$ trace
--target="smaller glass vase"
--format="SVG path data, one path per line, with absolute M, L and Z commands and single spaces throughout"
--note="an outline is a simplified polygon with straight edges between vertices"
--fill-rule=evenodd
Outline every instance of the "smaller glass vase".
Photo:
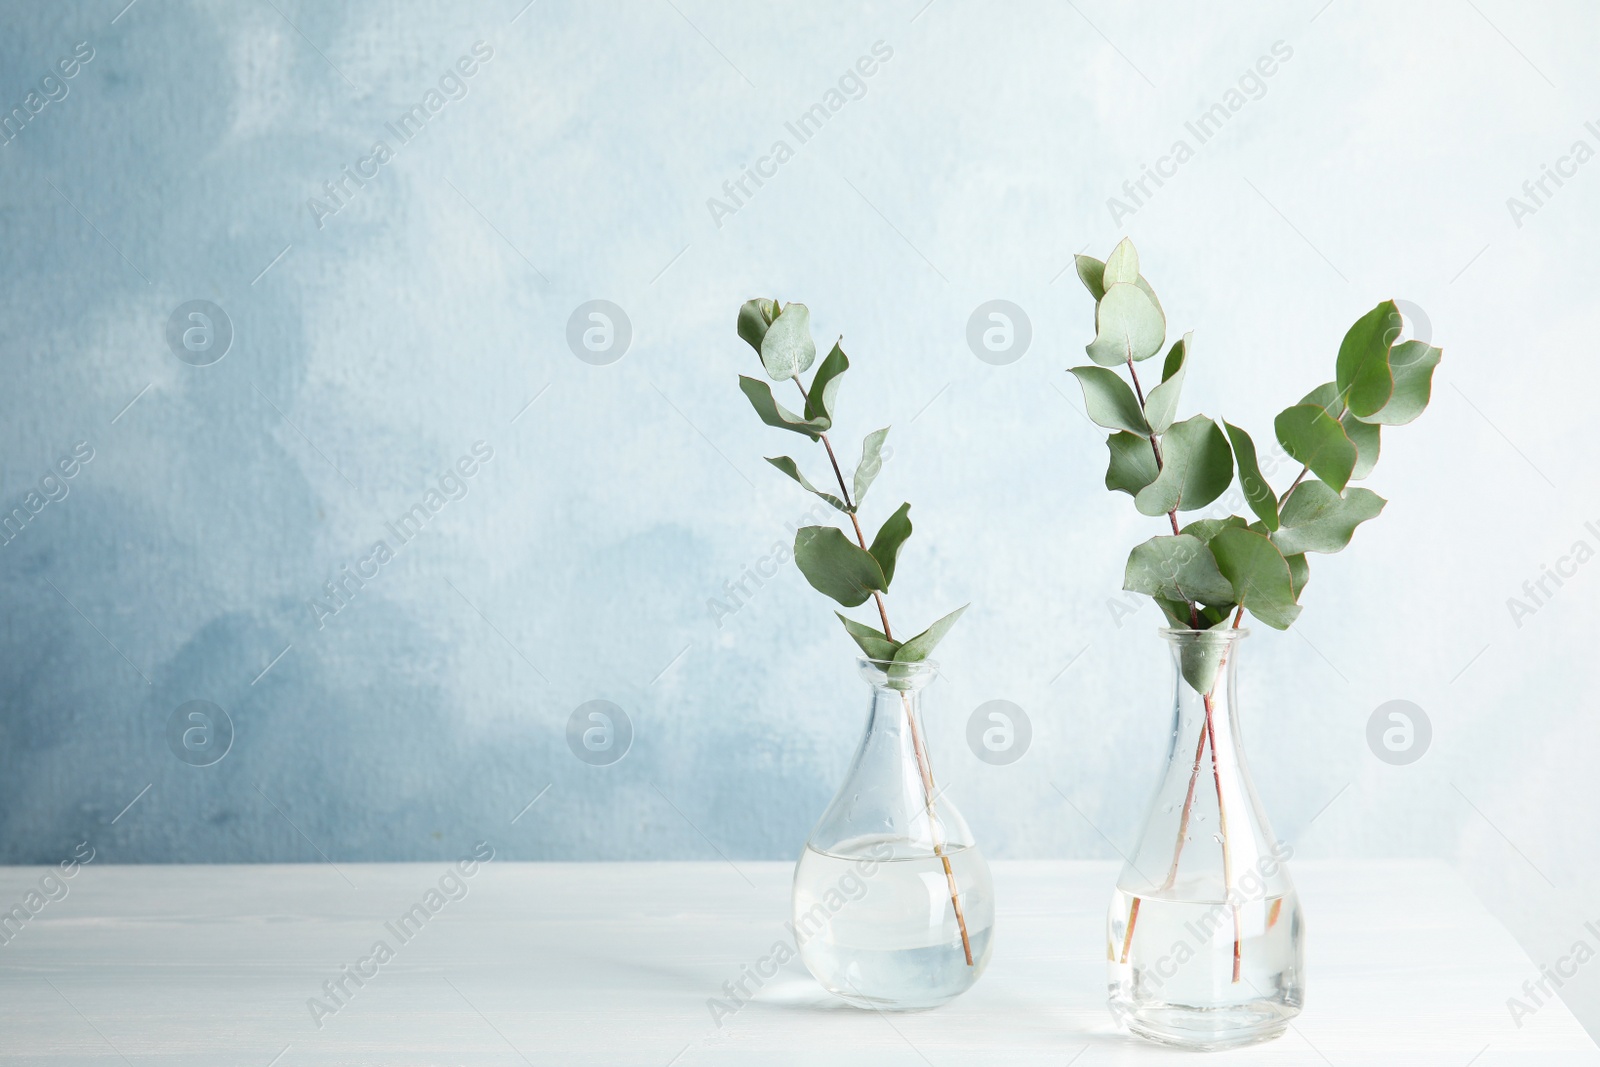
M 1165 772 L 1150 805 L 1138 846 L 1122 869 L 1108 915 L 1109 1005 L 1114 1017 L 1133 1032 L 1156 1042 L 1199 1050 L 1223 1049 L 1277 1038 L 1300 1011 L 1304 992 L 1304 925 L 1298 898 L 1284 863 L 1292 850 L 1273 836 L 1259 802 L 1243 754 L 1234 687 L 1239 647 L 1248 630 L 1226 628 L 1217 630 L 1163 630 L 1172 654 L 1174 685 L 1173 714 Z
M 938 669 L 934 663 L 894 664 L 860 658 L 860 674 L 873 688 L 866 727 L 843 784 L 808 838 L 794 873 L 792 931 L 803 963 L 824 988 L 853 1005 L 881 1010 L 915 1010 L 936 1007 L 963 993 L 981 977 L 992 950 L 993 890 L 989 869 L 963 817 L 935 785 L 922 726 L 923 693 Z

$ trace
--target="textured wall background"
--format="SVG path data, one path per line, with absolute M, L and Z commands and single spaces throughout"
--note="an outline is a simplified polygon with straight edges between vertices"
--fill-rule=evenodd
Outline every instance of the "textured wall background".
M 1271 415 L 1330 375 L 1342 330 L 1384 296 L 1412 300 L 1446 354 L 1429 413 L 1388 438 L 1372 487 L 1393 501 L 1347 553 L 1318 561 L 1300 626 L 1252 638 L 1244 670 L 1253 768 L 1277 830 L 1303 854 L 1451 856 L 1542 962 L 1562 953 L 1600 911 L 1590 630 L 1599 569 L 1573 547 L 1600 548 L 1591 325 L 1600 138 L 1595 14 L 1583 4 L 1417 3 L 1170 4 L 1158 15 L 1116 4 L 822 3 L 773 9 L 720 3 L 253 3 L 115 1 L 5 6 L 0 103 L 23 108 L 0 152 L 3 508 L 40 507 L 1 548 L 0 859 L 54 862 L 86 838 L 110 861 L 367 860 L 446 857 L 484 836 L 518 859 L 792 856 L 841 775 L 866 704 L 847 639 L 791 566 L 722 618 L 707 604 L 780 542 L 808 500 L 759 458 L 795 445 L 757 423 L 734 384 L 753 359 L 732 331 L 738 302 L 761 293 L 810 304 L 818 339 L 846 335 L 842 438 L 895 426 L 870 522 L 908 498 L 917 525 L 892 603 L 903 620 L 975 604 L 944 646 L 933 742 L 940 772 L 994 856 L 1105 856 L 1134 834 L 1163 744 L 1166 661 L 1153 609 L 1118 617 L 1122 558 L 1157 526 L 1102 490 L 1103 450 L 1063 369 L 1082 360 L 1092 309 L 1068 265 L 1131 232 L 1175 328 L 1196 331 L 1185 409 L 1226 416 L 1268 439 Z M 1034 722 L 1033 749 L 1008 768 L 981 764 L 961 740 L 971 709 L 997 697 L 1018 702 Z M 623 707 L 636 732 L 631 753 L 607 768 L 575 760 L 564 735 L 572 710 L 595 698 Z M 1388 699 L 1414 700 L 1432 720 L 1432 747 L 1418 763 L 1390 767 L 1367 748 L 1367 718 Z M 431 489 L 442 506 L 337 615 L 308 606 L 370 550 Z M 1015 301 L 1031 320 L 1032 345 L 1010 366 L 980 362 L 966 342 L 969 315 L 991 298 Z M 194 699 L 224 708 L 235 733 L 225 759 L 195 768 L 168 750 L 168 720 Z M 632 332 L 620 361 L 578 360 L 566 340 L 574 309 L 599 298 L 621 306 Z M 232 344 L 180 360 L 165 336 L 176 308 L 196 299 L 224 309 Z M 804 144 L 787 128 L 879 42 L 892 53 Z M 794 154 L 736 206 L 723 190 L 781 139 Z M 1242 102 L 1203 145 L 1187 127 L 1233 89 Z M 1584 972 L 1566 989 L 1595 1026 L 1600 979 Z M 1570 574 L 1533 603 L 1523 586 L 1557 565 Z M 1159 164 L 1174 174 L 1135 199 L 1123 186 Z M 445 477 L 477 444 L 493 454 L 466 479 Z M 421 103 L 427 122 L 405 141 L 388 127 Z M 1194 150 L 1180 166 L 1159 163 L 1180 138 Z M 1272 77 L 1245 77 L 1281 41 Z M 74 475 L 39 486 L 78 447 Z

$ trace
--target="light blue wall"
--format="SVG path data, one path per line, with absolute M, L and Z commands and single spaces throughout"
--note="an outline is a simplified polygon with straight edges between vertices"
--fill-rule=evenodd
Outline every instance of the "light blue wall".
M 82 41 L 94 55 L 0 152 L 3 507 L 10 510 L 81 441 L 94 455 L 0 552 L 6 610 L 0 666 L 0 859 L 45 863 L 87 838 L 113 862 L 441 858 L 482 837 L 520 858 L 779 857 L 793 855 L 840 774 L 866 706 L 845 636 L 790 566 L 719 621 L 709 607 L 806 512 L 805 496 L 760 460 L 798 442 L 758 425 L 734 385 L 754 362 L 731 328 L 739 301 L 761 293 L 809 303 L 819 339 L 843 334 L 854 364 L 843 385 L 841 439 L 894 425 L 870 523 L 906 498 L 917 526 L 891 604 L 908 626 L 973 602 L 944 649 L 933 731 L 938 770 L 994 855 L 1104 856 L 1133 833 L 1163 740 L 1165 662 L 1152 609 L 1123 620 L 1112 609 L 1127 548 L 1159 529 L 1100 488 L 1103 450 L 1063 372 L 1089 338 L 1090 304 L 1068 269 L 1072 254 L 1133 234 L 1175 327 L 1196 331 L 1186 405 L 1268 433 L 1272 414 L 1329 376 L 1343 327 L 1384 296 L 1423 307 L 1447 356 L 1432 410 L 1387 440 L 1372 487 L 1393 501 L 1344 556 L 1318 561 L 1302 625 L 1250 639 L 1245 690 L 1257 783 L 1280 832 L 1304 853 L 1453 857 L 1536 954 L 1563 949 L 1595 913 L 1596 741 L 1587 647 L 1599 565 L 1584 564 L 1529 617 L 1514 620 L 1506 602 L 1583 539 L 1597 548 L 1593 250 L 1600 163 L 1587 162 L 1519 219 L 1506 203 L 1581 140 L 1600 148 L 1594 16 L 1573 2 L 1528 14 L 1506 4 L 1173 5 L 1157 18 L 1114 4 L 812 3 L 782 10 L 714 3 L 262 4 L 109 1 L 8 7 L 0 40 L 0 100 L 8 111 Z M 320 623 L 309 604 L 478 443 L 493 455 L 348 605 Z M 961 740 L 970 710 L 999 697 L 1028 709 L 1035 745 L 1012 767 L 982 765 Z M 1396 697 L 1416 701 L 1433 720 L 1433 750 L 1409 768 L 1379 763 L 1364 741 L 1372 709 Z M 632 752 L 613 767 L 586 766 L 566 746 L 567 717 L 592 698 L 624 707 L 637 730 Z M 225 708 L 237 735 L 220 763 L 191 768 L 168 751 L 168 717 L 191 699 Z M 189 300 L 215 301 L 233 323 L 231 350 L 210 367 L 180 362 L 164 338 L 169 316 Z M 1023 306 L 1034 338 L 1019 363 L 991 367 L 967 348 L 967 317 L 991 298 Z M 600 298 L 625 308 L 633 338 L 619 363 L 580 362 L 565 340 L 573 309 Z M 406 144 L 388 129 L 481 42 L 493 52 Z M 804 144 L 787 128 L 876 45 L 890 53 Z M 1187 129 L 1281 41 L 1290 53 L 1203 145 Z M 731 214 L 707 202 L 782 139 L 794 153 Z M 341 206 L 323 191 L 381 141 L 391 157 Z M 1149 164 L 1176 173 L 1136 201 L 1122 189 Z M 1195 151 L 1180 167 L 1160 163 L 1180 138 Z

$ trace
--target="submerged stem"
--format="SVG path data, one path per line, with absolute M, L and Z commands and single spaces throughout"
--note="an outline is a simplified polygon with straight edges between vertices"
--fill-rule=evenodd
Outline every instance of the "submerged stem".
M 924 791 L 925 808 L 929 821 L 929 831 L 935 853 L 941 860 L 961 938 L 966 965 L 973 966 L 974 962 L 970 938 L 953 869 L 940 837 L 940 827 L 934 805 L 936 792 L 931 768 L 908 694 L 902 692 L 901 697 L 912 739 L 914 752 Z M 867 544 L 844 478 L 828 436 L 824 433 L 818 435 L 825 447 L 851 521 L 858 544 L 863 550 L 867 550 Z M 873 597 L 883 625 L 884 637 L 893 640 L 883 595 L 873 590 Z M 797 374 L 793 379 L 804 400 L 810 399 Z
M 1208 692 L 1203 698 L 1206 711 L 1205 734 L 1210 744 L 1218 807 L 1219 829 L 1223 868 L 1224 896 L 1229 905 L 1234 931 L 1232 961 L 1232 982 L 1240 982 L 1241 964 L 1241 920 L 1238 907 L 1231 900 L 1232 890 L 1231 852 L 1227 829 L 1227 818 L 1216 747 L 1212 695 Z

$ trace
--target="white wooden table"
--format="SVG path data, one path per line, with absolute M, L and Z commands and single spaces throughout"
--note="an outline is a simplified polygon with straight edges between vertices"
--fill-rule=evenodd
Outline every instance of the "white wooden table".
M 716 1026 L 706 1003 L 785 936 L 790 865 L 772 863 L 534 864 L 486 863 L 404 943 L 388 925 L 436 889 L 447 864 L 180 867 L 88 865 L 0 947 L 0 1064 L 312 1065 L 727 1064 L 927 1065 L 1195 1063 L 1194 1055 L 1159 1049 L 1115 1031 L 1104 1007 L 1103 910 L 1116 867 L 1102 862 L 997 863 L 997 944 L 989 972 L 970 993 L 934 1013 L 883 1016 L 832 1001 L 794 961 L 766 983 L 752 1002 Z M 1514 1026 L 1505 1004 L 1536 971 L 1533 963 L 1446 866 L 1420 861 L 1293 865 L 1309 920 L 1308 1006 L 1288 1034 L 1274 1043 L 1208 1058 L 1216 1064 L 1600 1065 L 1600 1052 L 1559 1001 Z M 373 976 L 319 1021 L 308 1005 L 348 965 L 358 965 L 381 939 L 394 949 L 393 959 L 363 965 Z M 0 867 L 0 910 L 24 899 L 43 871 Z

